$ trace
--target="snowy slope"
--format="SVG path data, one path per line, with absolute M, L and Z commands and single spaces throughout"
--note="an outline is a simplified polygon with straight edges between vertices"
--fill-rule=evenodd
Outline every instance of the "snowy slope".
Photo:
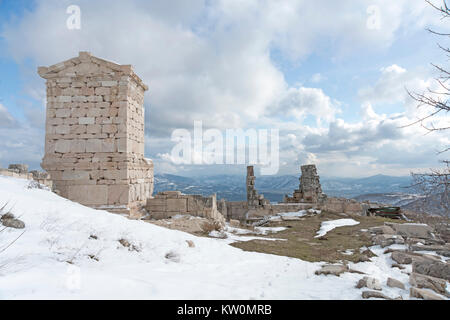
M 0 299 L 226 299 L 361 299 L 361 290 L 353 288 L 362 275 L 347 273 L 340 276 L 317 276 L 313 274 L 323 264 L 306 262 L 296 259 L 258 253 L 246 252 L 228 245 L 231 239 L 214 239 L 198 237 L 182 232 L 163 228 L 141 221 L 134 221 L 118 215 L 91 209 L 62 198 L 49 191 L 27 188 L 28 181 L 0 176 L 0 207 L 7 202 L 13 207 L 11 212 L 26 223 L 25 233 L 10 247 L 0 254 Z M 378 276 L 384 285 L 388 275 L 407 283 L 407 275 L 399 270 L 390 268 L 390 259 L 375 247 L 380 257 L 373 258 L 373 262 L 360 263 L 351 267 Z M 0 233 L 0 249 L 20 235 L 23 230 L 8 229 Z M 401 293 L 405 299 L 409 296 L 406 290 L 384 288 L 383 292 L 397 296 Z M 118 239 L 125 239 L 139 250 L 130 251 L 119 243 Z M 196 246 L 190 249 L 185 240 L 192 240 Z

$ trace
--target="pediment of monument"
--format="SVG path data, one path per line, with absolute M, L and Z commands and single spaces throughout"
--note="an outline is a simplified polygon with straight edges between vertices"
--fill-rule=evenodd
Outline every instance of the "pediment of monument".
M 135 74 L 131 65 L 122 65 L 109 61 L 95 57 L 88 52 L 79 52 L 79 56 L 67 60 L 48 67 L 43 66 L 38 68 L 38 73 L 43 79 L 62 78 L 67 78 L 83 76 L 105 75 L 107 74 L 116 75 L 117 73 L 130 76 L 135 79 L 137 83 L 141 85 L 146 91 L 148 88 L 139 77 Z

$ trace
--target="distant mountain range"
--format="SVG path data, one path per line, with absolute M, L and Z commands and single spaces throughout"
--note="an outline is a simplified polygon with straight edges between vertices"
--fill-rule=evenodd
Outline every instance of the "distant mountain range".
M 367 200 L 394 205 L 405 205 L 410 202 L 417 200 L 418 196 L 413 194 L 413 191 L 408 187 L 411 183 L 410 176 L 398 177 L 382 175 L 377 175 L 366 178 L 333 178 L 321 177 L 322 189 L 326 195 L 349 198 L 354 198 L 360 201 Z M 229 175 L 202 176 L 196 177 L 186 177 L 168 174 L 155 175 L 155 192 L 167 190 L 179 190 L 185 193 L 208 195 L 216 193 L 219 199 L 224 198 L 230 201 L 242 201 L 246 199 L 245 176 Z M 283 176 L 260 176 L 256 177 L 256 189 L 268 199 L 273 202 L 277 202 L 282 201 L 284 195 L 288 194 L 292 195 L 293 191 L 299 187 L 299 176 L 285 175 Z

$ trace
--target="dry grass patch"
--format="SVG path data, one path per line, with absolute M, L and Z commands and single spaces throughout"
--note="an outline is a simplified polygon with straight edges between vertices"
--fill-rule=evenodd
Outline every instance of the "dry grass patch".
M 387 218 L 377 217 L 347 216 L 361 223 L 357 225 L 341 227 L 336 228 L 328 232 L 324 237 L 318 238 L 314 238 L 323 221 L 346 218 L 341 215 L 323 212 L 321 214 L 307 217 L 300 221 L 293 221 L 271 222 L 265 226 L 276 227 L 286 227 L 287 229 L 275 234 L 270 234 L 261 237 L 286 239 L 282 241 L 273 241 L 255 240 L 233 243 L 232 246 L 248 251 L 252 251 L 292 257 L 312 262 L 323 261 L 331 262 L 346 261 L 357 262 L 366 260 L 370 252 L 360 252 L 360 248 L 372 245 L 369 232 L 360 231 L 375 226 L 383 225 L 387 221 L 395 221 Z M 350 255 L 343 254 L 347 250 L 352 250 L 354 254 Z

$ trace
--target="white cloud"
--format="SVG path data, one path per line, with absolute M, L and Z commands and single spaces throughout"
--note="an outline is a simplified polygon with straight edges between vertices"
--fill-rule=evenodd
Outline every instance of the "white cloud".
M 280 137 L 286 163 L 311 160 L 324 161 L 328 152 L 367 152 L 363 145 L 378 146 L 402 136 L 395 128 L 398 121 L 389 116 L 376 114 L 378 104 L 396 102 L 405 103 L 407 98 L 403 88 L 405 84 L 417 88 L 425 88 L 430 82 L 411 76 L 408 71 L 396 65 L 382 69 L 379 80 L 373 85 L 358 92 L 365 109 L 361 110 L 365 123 L 351 124 L 336 118 L 341 105 L 318 88 L 296 87 L 289 86 L 282 71 L 270 57 L 273 50 L 294 61 L 301 61 L 316 51 L 329 55 L 330 59 L 369 48 L 374 51 L 384 50 L 393 42 L 399 32 L 411 32 L 435 20 L 435 13 L 429 10 L 424 12 L 425 3 L 400 0 L 395 2 L 384 0 L 376 2 L 380 9 L 380 27 L 377 31 L 367 28 L 367 8 L 374 1 L 261 1 L 251 0 L 241 1 L 227 0 L 212 2 L 199 0 L 168 2 L 85 0 L 76 1 L 82 12 L 82 30 L 70 30 L 66 28 L 66 8 L 74 1 L 56 1 L 44 0 L 36 3 L 34 10 L 15 22 L 5 25 L 2 34 L 10 55 L 20 63 L 27 61 L 26 68 L 32 67 L 33 76 L 27 80 L 27 91 L 40 100 L 45 83 L 35 73 L 35 65 L 50 65 L 77 55 L 78 51 L 89 51 L 98 56 L 125 64 L 133 64 L 137 73 L 150 86 L 146 98 L 146 116 L 147 152 L 153 155 L 169 153 L 171 145 L 170 134 L 174 128 L 191 128 L 194 120 L 203 120 L 205 127 L 229 128 L 262 125 L 290 130 L 297 139 Z M 309 115 L 317 119 L 317 127 L 303 126 L 302 121 Z M 29 109 L 26 113 L 29 119 L 38 119 L 39 109 Z M 375 156 L 353 155 L 364 164 Z M 311 81 L 320 81 L 324 77 L 317 73 Z M 38 120 L 33 126 L 43 125 Z
M 327 78 L 323 76 L 323 75 L 319 73 L 314 73 L 316 74 L 313 74 L 310 80 L 313 83 L 318 83 L 325 80 Z
M 4 128 L 13 127 L 16 123 L 15 119 L 13 117 L 9 112 L 5 106 L 3 106 L 0 102 L 0 128 Z
M 293 117 L 301 122 L 307 115 L 313 115 L 320 124 L 320 120 L 330 121 L 334 119 L 335 114 L 339 112 L 338 106 L 338 102 L 333 102 L 320 88 L 308 88 L 304 87 L 296 88 L 291 87 L 284 92 L 280 97 L 275 106 L 270 111 L 270 115 L 275 116 L 280 116 Z

